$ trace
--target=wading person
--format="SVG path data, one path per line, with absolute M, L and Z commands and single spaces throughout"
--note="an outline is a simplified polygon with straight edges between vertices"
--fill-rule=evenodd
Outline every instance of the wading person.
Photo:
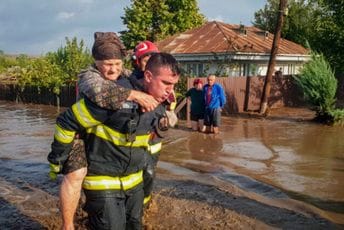
M 187 97 L 188 97 L 191 102 L 191 109 L 190 113 L 191 119 L 192 130 L 197 131 L 204 132 L 205 129 L 204 124 L 204 114 L 205 106 L 204 101 L 203 84 L 202 80 L 197 78 L 193 82 L 193 87 L 187 91 L 186 96 Z
M 203 90 L 205 102 L 205 114 L 204 123 L 206 127 L 206 131 L 204 132 L 218 134 L 219 132 L 219 127 L 221 123 L 221 112 L 226 102 L 226 99 L 223 88 L 220 84 L 216 83 L 216 79 L 215 75 L 210 74 L 207 78 L 208 83 L 204 86 Z
M 79 74 L 78 79 L 78 92 L 77 99 L 85 97 L 99 106 L 108 109 L 119 109 L 126 100 L 138 102 L 144 111 L 152 111 L 159 103 L 153 97 L 140 91 L 125 88 L 114 83 L 122 73 L 122 60 L 126 54 L 125 48 L 115 33 L 109 32 L 95 32 L 95 41 L 92 49 L 92 53 L 95 63 L 87 69 Z M 72 150 L 67 160 L 64 165 L 62 173 L 65 174 L 60 189 L 60 206 L 63 223 L 63 229 L 74 229 L 74 224 L 73 222 L 76 209 L 79 201 L 82 182 L 87 172 L 86 168 L 87 164 L 84 149 L 83 141 L 79 139 L 74 142 Z
M 135 102 L 126 102 L 122 109 L 114 110 L 102 109 L 86 98 L 78 102 L 58 117 L 52 150 L 48 157 L 49 162 L 57 168 L 62 168 L 68 156 L 69 149 L 71 148 L 75 133 L 87 133 L 85 138 L 87 163 L 88 163 L 87 174 L 83 183 L 86 199 L 85 209 L 88 213 L 90 229 L 141 229 L 143 195 L 142 182 L 142 171 L 145 166 L 145 159 L 148 153 L 150 135 L 164 113 L 162 105 L 151 112 L 142 113 Z M 143 80 L 143 89 L 161 103 L 167 99 L 179 77 L 179 70 L 175 59 L 170 54 L 161 53 L 152 55 L 147 64 Z M 121 78 L 117 83 L 129 88 L 135 88 L 137 85 L 125 78 Z

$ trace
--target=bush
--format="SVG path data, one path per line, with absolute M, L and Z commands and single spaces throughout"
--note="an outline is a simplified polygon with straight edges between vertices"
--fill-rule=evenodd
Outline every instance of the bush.
M 66 46 L 60 48 L 55 52 L 51 52 L 46 55 L 47 59 L 52 63 L 58 65 L 64 73 L 68 75 L 68 78 L 64 79 L 66 81 L 73 82 L 76 80 L 78 73 L 92 63 L 93 61 L 92 57 L 89 51 L 84 46 L 83 39 L 78 44 L 76 36 L 72 40 L 66 39 Z
M 82 40 L 79 44 L 76 37 L 70 40 L 66 37 L 66 46 L 60 48 L 55 52 L 49 52 L 44 57 L 34 58 L 30 58 L 25 55 L 21 55 L 16 58 L 10 58 L 0 53 L 0 72 L 2 67 L 4 70 L 5 75 L 16 78 L 18 84 L 22 89 L 26 86 L 34 86 L 39 89 L 43 87 L 52 90 L 55 94 L 59 94 L 62 86 L 75 83 L 78 73 L 83 69 L 90 65 L 93 61 L 91 54 L 84 46 L 84 42 Z
M 312 105 L 312 109 L 316 111 L 317 120 L 324 122 L 333 123 L 340 122 L 343 118 L 344 111 L 335 108 L 336 99 L 337 81 L 332 70 L 323 55 L 312 52 L 311 55 L 311 60 L 303 66 L 300 73 L 300 77 L 295 77 L 296 82 L 301 88 L 303 92 L 307 102 Z
M 5 55 L 0 49 L 0 73 L 2 73 L 6 72 L 6 69 L 16 65 L 16 61 L 14 57 L 12 57 Z
M 330 114 L 332 118 L 331 123 L 332 123 L 340 125 L 342 125 L 343 127 L 344 123 L 344 110 L 342 109 L 336 109 L 332 111 L 330 111 Z
M 18 84 L 23 90 L 25 86 L 35 86 L 39 89 L 44 88 L 52 89 L 55 94 L 60 94 L 60 88 L 66 84 L 66 80 L 68 76 L 59 66 L 55 64 L 50 62 L 47 58 L 39 58 L 31 60 L 30 64 L 25 68 L 20 68 L 20 73 L 17 77 L 18 81 Z

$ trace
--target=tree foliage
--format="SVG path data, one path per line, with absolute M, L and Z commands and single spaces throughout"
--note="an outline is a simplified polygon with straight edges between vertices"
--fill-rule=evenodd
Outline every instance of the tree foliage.
M 295 77 L 296 82 L 301 88 L 307 101 L 312 107 L 316 111 L 317 117 L 319 120 L 327 122 L 337 122 L 341 120 L 344 121 L 344 111 L 335 108 L 336 96 L 337 85 L 337 81 L 331 68 L 323 55 L 312 51 L 312 58 L 309 62 L 305 64 L 301 70 L 299 77 Z
M 317 52 L 323 53 L 336 73 L 344 74 L 344 53 L 341 51 L 344 50 L 344 0 L 288 0 L 288 13 L 282 31 L 282 37 L 300 44 L 306 46 L 307 42 Z M 277 20 L 277 13 L 279 0 L 268 0 L 264 8 L 255 12 L 255 19 L 253 23 L 256 27 L 273 33 Z
M 4 51 L 0 52 L 0 73 L 4 72 L 6 69 L 11 67 L 12 66 L 16 65 L 16 61 L 15 58 L 7 56 L 2 52 Z
M 344 0 L 322 0 L 321 3 L 322 10 L 320 16 L 320 18 L 317 22 L 318 24 L 315 36 L 315 40 L 311 44 L 317 51 L 322 52 L 330 63 L 335 72 L 339 74 L 344 77 L 344 18 Z
M 136 0 L 131 0 L 131 6 L 125 8 L 125 15 L 122 17 L 123 23 L 128 29 L 120 32 L 122 40 L 128 49 L 133 48 L 139 41 L 148 40 L 155 42 L 165 38 L 176 33 L 183 32 L 189 29 L 197 27 L 201 25 L 205 22 L 205 18 L 199 11 L 196 0 L 148 0 L 144 1 Z
M 76 36 L 71 40 L 66 37 L 66 44 L 64 47 L 60 47 L 56 52 L 51 52 L 46 55 L 46 57 L 49 61 L 49 62 L 54 64 L 60 67 L 63 72 L 67 74 L 65 81 L 75 81 L 78 74 L 80 70 L 88 66 L 92 61 L 92 57 L 88 49 L 84 45 L 83 39 L 78 43 Z
M 302 0 L 288 0 L 288 11 L 287 16 L 285 19 L 282 31 L 282 37 L 289 40 L 293 41 L 302 45 L 306 45 L 307 42 L 312 35 L 315 27 L 319 12 L 319 7 L 316 1 Z M 266 30 L 272 33 L 274 32 L 277 21 L 277 18 L 279 6 L 279 0 L 268 0 L 266 4 L 263 9 L 258 10 L 255 14 L 255 20 L 253 23 L 253 25 L 261 29 Z
M 78 73 L 92 63 L 92 57 L 89 51 L 85 48 L 82 40 L 78 44 L 77 38 L 70 39 L 66 38 L 66 45 L 60 48 L 55 52 L 51 52 L 42 57 L 34 58 L 24 55 L 20 55 L 14 59 L 15 58 L 4 57 L 2 60 L 0 55 L 0 61 L 1 67 L 5 67 L 3 71 L 5 75 L 15 77 L 19 86 L 23 89 L 26 86 L 34 86 L 39 89 L 44 87 L 53 90 L 54 93 L 59 94 L 62 86 L 69 84 L 74 84 Z
M 26 85 L 32 86 L 36 86 L 38 89 L 43 88 L 47 88 L 52 89 L 54 93 L 59 94 L 61 86 L 65 85 L 65 81 L 67 74 L 62 69 L 62 68 L 55 63 L 50 62 L 49 58 L 43 57 L 44 58 L 33 59 L 29 65 L 25 68 L 21 68 L 18 77 L 18 82 L 19 86 L 23 89 Z
M 267 2 L 264 7 L 265 8 L 261 9 L 254 13 L 254 19 L 255 17 L 253 24 L 254 26 L 266 31 L 273 32 L 276 24 L 277 22 L 277 14 L 279 6 L 279 4 L 278 6 L 279 0 L 267 0 Z

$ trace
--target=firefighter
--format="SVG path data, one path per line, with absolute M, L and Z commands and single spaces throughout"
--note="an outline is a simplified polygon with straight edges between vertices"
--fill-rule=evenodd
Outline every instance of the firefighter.
M 149 41 L 142 41 L 144 42 L 140 42 L 135 46 L 134 51 L 134 53 L 132 57 L 132 62 L 134 69 L 133 73 L 132 74 L 138 79 L 143 78 L 143 74 L 147 63 L 151 55 L 155 53 L 159 53 L 159 50 L 157 46 L 153 43 Z
M 114 83 L 122 72 L 122 60 L 126 54 L 125 48 L 116 34 L 112 32 L 96 32 L 94 35 L 95 41 L 92 50 L 92 55 L 96 62 L 78 75 L 77 94 L 77 99 L 85 97 L 99 106 L 103 108 L 112 109 L 119 109 L 124 101 L 129 100 L 139 103 L 145 111 L 151 111 L 159 104 L 152 96 L 136 90 L 127 89 Z M 79 201 L 82 182 L 87 172 L 86 166 L 87 166 L 84 149 L 83 141 L 80 139 L 76 139 L 68 158 L 63 168 L 63 172 L 64 176 L 60 188 L 60 206 L 62 217 L 63 229 L 74 230 L 74 215 Z M 53 170 L 50 174 L 54 179 L 56 175 Z M 112 67 L 108 68 L 111 63 Z
M 143 72 L 144 74 L 146 64 L 152 54 L 160 52 L 158 48 L 155 44 L 150 41 L 146 40 L 147 41 L 139 42 L 134 49 L 134 53 L 132 57 L 132 61 L 134 69 L 135 70 L 131 73 L 133 74 L 135 78 L 139 79 L 143 77 Z M 166 103 L 168 111 L 174 111 L 177 103 L 175 92 L 173 91 L 166 100 Z M 171 125 L 174 126 L 175 124 Z
M 136 75 L 134 76 L 139 79 L 143 77 L 143 75 L 145 68 L 146 64 L 150 57 L 153 53 L 158 53 L 159 51 L 158 47 L 153 43 L 151 41 L 145 40 L 147 41 L 139 42 L 134 49 L 134 54 L 132 57 L 134 70 L 132 74 L 132 75 Z M 174 90 L 169 96 L 167 100 L 166 99 L 166 103 L 168 106 L 168 111 L 174 111 L 177 103 L 176 96 L 174 92 Z
M 167 134 L 165 134 L 169 126 L 173 127 L 178 119 L 173 112 L 175 107 L 176 102 L 174 90 L 169 96 L 164 103 L 166 109 L 166 113 L 164 117 L 161 121 L 156 128 L 154 133 L 151 136 L 149 149 L 151 154 L 151 158 L 147 159 L 147 163 L 146 168 L 143 172 L 144 184 L 144 205 L 147 207 L 151 199 L 151 195 L 153 188 L 153 183 L 155 176 L 155 169 L 158 161 L 161 148 L 162 144 L 162 138 Z M 133 64 L 134 70 L 130 77 L 130 78 L 135 79 L 139 79 L 143 78 L 146 65 L 151 55 L 155 53 L 159 53 L 159 49 L 155 44 L 150 41 L 146 40 L 138 43 L 134 49 L 134 53 L 132 57 Z
M 122 109 L 109 111 L 101 108 L 85 98 L 81 100 L 59 116 L 57 121 L 52 150 L 48 157 L 49 162 L 57 171 L 62 169 L 76 132 L 86 131 L 86 154 L 88 165 L 87 173 L 83 185 L 86 197 L 85 211 L 88 213 L 90 229 L 141 229 L 143 195 L 142 184 L 142 171 L 145 166 L 145 158 L 147 154 L 150 136 L 164 112 L 161 106 L 151 112 L 142 113 L 136 102 L 126 102 Z M 161 53 L 153 55 L 147 64 L 147 68 L 144 74 L 143 84 L 144 90 L 160 102 L 164 102 L 179 79 L 180 72 L 175 59 L 169 54 Z M 123 77 L 118 83 L 128 87 L 137 87 Z

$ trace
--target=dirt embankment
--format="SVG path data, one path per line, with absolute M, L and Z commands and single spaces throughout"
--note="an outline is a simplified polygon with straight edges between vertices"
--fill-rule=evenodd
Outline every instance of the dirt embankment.
M 144 221 L 144 229 L 247 229 L 344 229 L 343 226 L 336 225 L 322 218 L 311 212 L 299 212 L 286 209 L 277 205 L 270 205 L 257 199 L 247 196 L 235 187 L 230 185 L 220 188 L 207 183 L 190 180 L 179 175 L 175 175 L 159 170 L 156 182 L 151 205 L 145 210 Z M 1 229 L 59 229 L 61 225 L 61 221 L 59 217 L 57 191 L 50 194 L 34 187 L 22 186 L 21 191 L 9 184 L 2 187 L 1 194 L 6 199 L 0 199 L 1 209 L 1 216 L 0 221 L 2 225 Z M 86 215 L 79 206 L 76 221 L 76 229 L 85 229 Z
M 296 204 L 300 210 L 291 210 L 287 208 L 281 203 L 273 203 L 242 191 L 236 187 L 231 185 L 226 185 L 218 187 L 206 182 L 204 183 L 186 179 L 180 176 L 173 176 L 160 170 L 158 176 L 152 203 L 149 208 L 145 211 L 144 221 L 145 229 L 344 229 L 344 226 L 337 225 L 315 214 L 312 210 L 302 206 L 302 204 Z M 208 177 L 205 181 L 209 181 Z

